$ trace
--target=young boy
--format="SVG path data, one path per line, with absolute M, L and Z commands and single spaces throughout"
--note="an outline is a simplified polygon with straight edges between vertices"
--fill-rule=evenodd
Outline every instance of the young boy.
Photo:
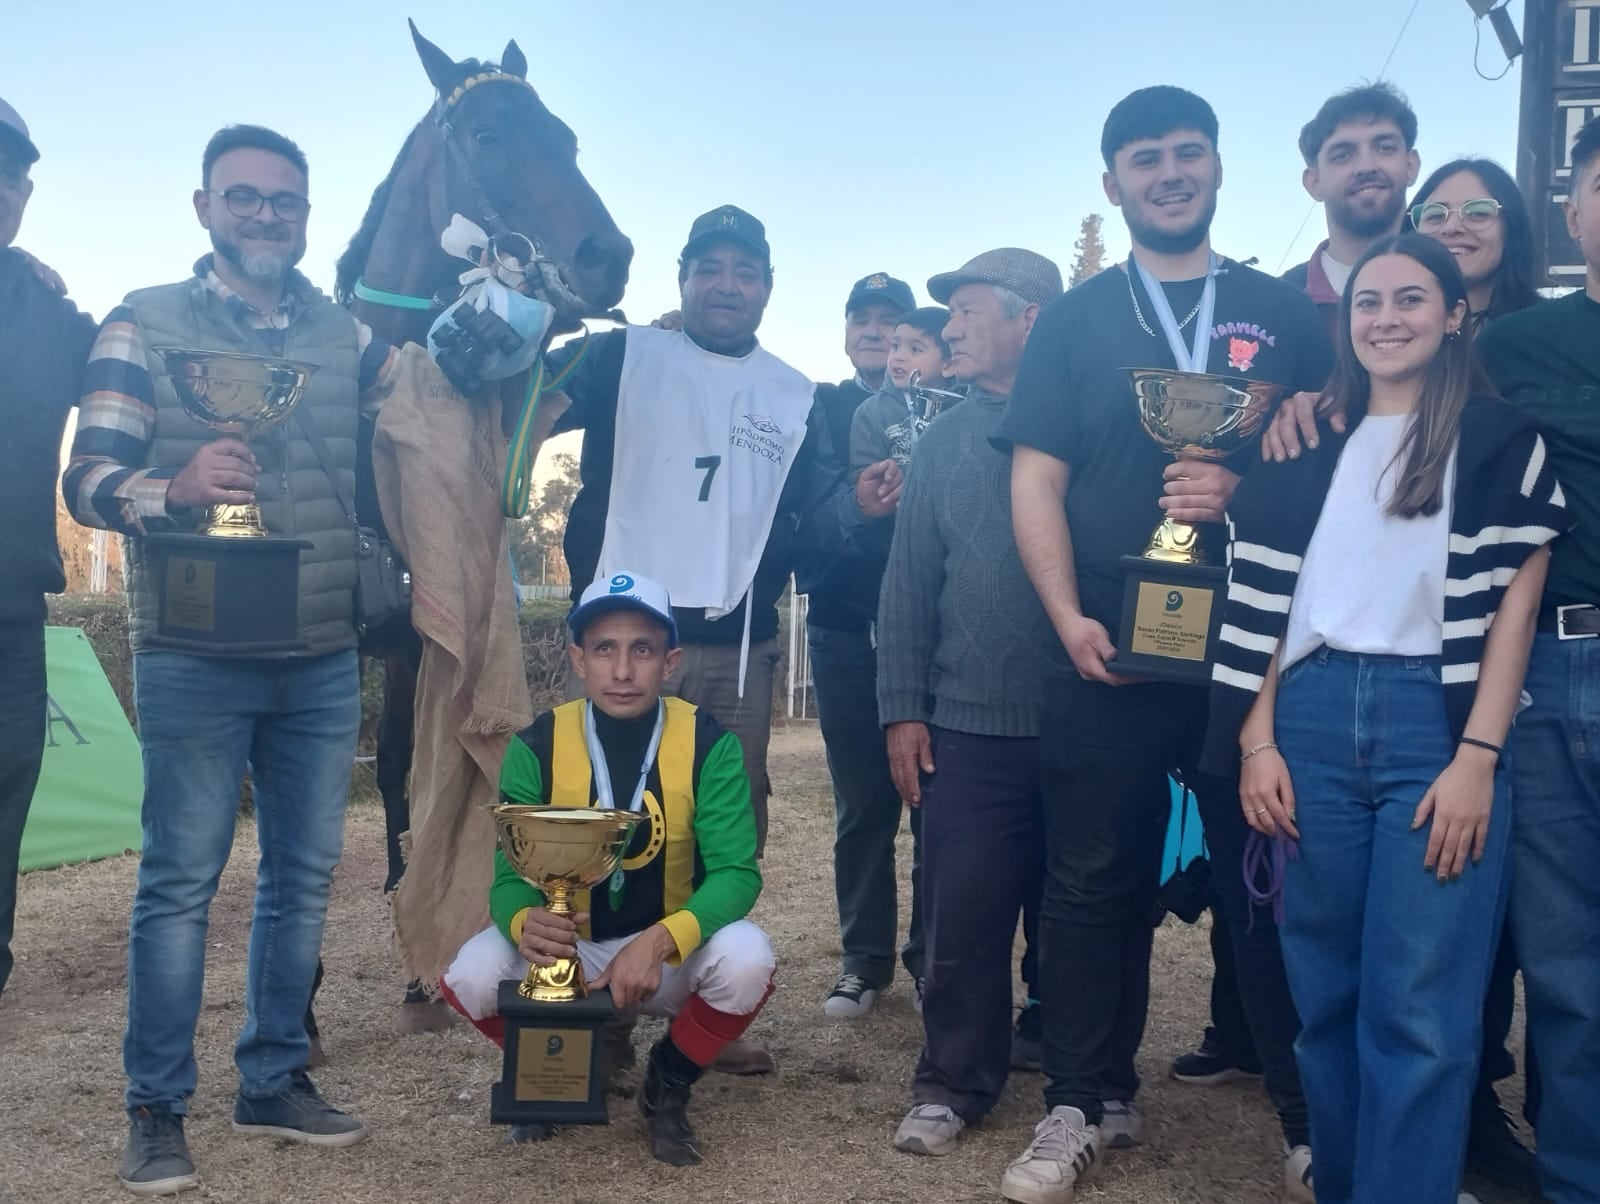
M 951 353 L 941 334 L 950 317 L 947 308 L 932 306 L 910 310 L 898 319 L 891 342 L 884 386 L 857 408 L 852 424 L 849 454 L 851 471 L 856 474 L 869 465 L 892 458 L 903 467 L 909 462 L 915 441 L 931 420 L 923 401 L 910 395 L 911 376 L 919 374 L 919 387 L 934 390 L 950 390 L 946 377 Z M 934 393 L 934 400 L 949 406 L 957 400 Z
M 488 908 L 494 923 L 465 944 L 442 980 L 443 996 L 497 1044 L 503 1043 L 503 1023 L 495 1012 L 498 984 L 576 952 L 591 987 L 609 987 L 618 1009 L 673 1018 L 668 1031 L 651 1050 L 641 1102 L 655 1158 L 676 1166 L 698 1164 L 701 1152 L 685 1113 L 692 1085 L 723 1048 L 744 1033 L 772 990 L 774 955 L 766 934 L 746 918 L 762 887 L 749 785 L 737 739 L 694 705 L 661 694 L 682 656 L 667 589 L 635 574 L 621 573 L 591 583 L 570 616 L 569 657 L 588 697 L 545 712 L 511 742 L 500 775 L 501 798 L 508 803 L 632 809 L 645 815 L 629 843 L 621 880 L 591 891 L 590 911 L 565 918 L 546 911 L 541 893 L 520 878 L 498 849 Z M 517 1126 L 513 1140 L 544 1136 L 535 1126 Z

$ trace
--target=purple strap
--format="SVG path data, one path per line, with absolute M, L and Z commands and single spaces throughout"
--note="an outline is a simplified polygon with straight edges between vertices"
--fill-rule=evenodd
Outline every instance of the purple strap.
M 1254 907 L 1270 906 L 1276 924 L 1283 924 L 1283 879 L 1286 860 L 1299 858 L 1296 843 L 1281 833 L 1272 838 L 1252 829 L 1246 843 L 1242 861 L 1243 880 L 1252 909 L 1247 931 L 1253 931 Z

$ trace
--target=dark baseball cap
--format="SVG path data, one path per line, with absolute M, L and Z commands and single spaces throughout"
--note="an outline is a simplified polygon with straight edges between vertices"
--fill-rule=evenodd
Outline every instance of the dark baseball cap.
M 16 110 L 0 98 L 0 143 L 7 144 L 21 152 L 24 164 L 30 165 L 38 160 L 40 156 L 38 149 L 32 141 L 26 124 Z
M 917 307 L 911 287 L 907 283 L 884 273 L 874 273 L 859 280 L 853 285 L 845 305 L 845 311 L 847 316 L 860 305 L 872 303 L 887 304 L 903 314 Z
M 927 283 L 929 293 L 939 304 L 947 304 L 956 288 L 967 283 L 986 283 L 1002 286 L 1020 295 L 1027 302 L 1042 307 L 1064 293 L 1062 278 L 1056 263 L 1041 255 L 1021 248 L 1000 248 L 977 255 L 957 270 L 932 276 Z
M 749 213 L 732 205 L 724 205 L 697 218 L 692 226 L 681 257 L 686 260 L 712 242 L 720 240 L 732 241 L 758 253 L 770 264 L 771 255 L 763 224 Z

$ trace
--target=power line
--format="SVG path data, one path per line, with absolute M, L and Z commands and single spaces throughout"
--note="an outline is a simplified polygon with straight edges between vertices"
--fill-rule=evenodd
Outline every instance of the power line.
M 1420 0 L 1413 1 L 1376 78 L 1382 80 L 1385 76 L 1420 4 Z M 1318 204 L 1313 201 L 1292 237 L 1275 270 L 1275 274 L 1280 274 L 1287 259 L 1292 253 L 1300 237 L 1316 210 Z

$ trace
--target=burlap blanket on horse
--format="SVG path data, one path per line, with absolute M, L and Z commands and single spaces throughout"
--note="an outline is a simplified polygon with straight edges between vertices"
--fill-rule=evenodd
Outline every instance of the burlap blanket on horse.
M 523 661 L 509 558 L 509 526 L 501 511 L 500 491 L 506 456 L 499 399 L 471 403 L 452 387 L 423 349 L 413 344 L 402 349 L 396 385 L 377 422 L 373 459 L 377 488 L 388 532 L 413 573 L 413 623 L 424 644 L 415 702 L 415 743 L 409 793 L 411 823 L 407 867 L 392 902 L 399 951 L 408 974 L 432 988 L 463 942 L 487 923 L 487 896 L 493 873 L 494 824 L 483 806 L 498 801 L 498 773 L 510 737 L 533 720 Z M 564 405 L 549 405 L 549 398 L 541 425 L 546 431 Z

